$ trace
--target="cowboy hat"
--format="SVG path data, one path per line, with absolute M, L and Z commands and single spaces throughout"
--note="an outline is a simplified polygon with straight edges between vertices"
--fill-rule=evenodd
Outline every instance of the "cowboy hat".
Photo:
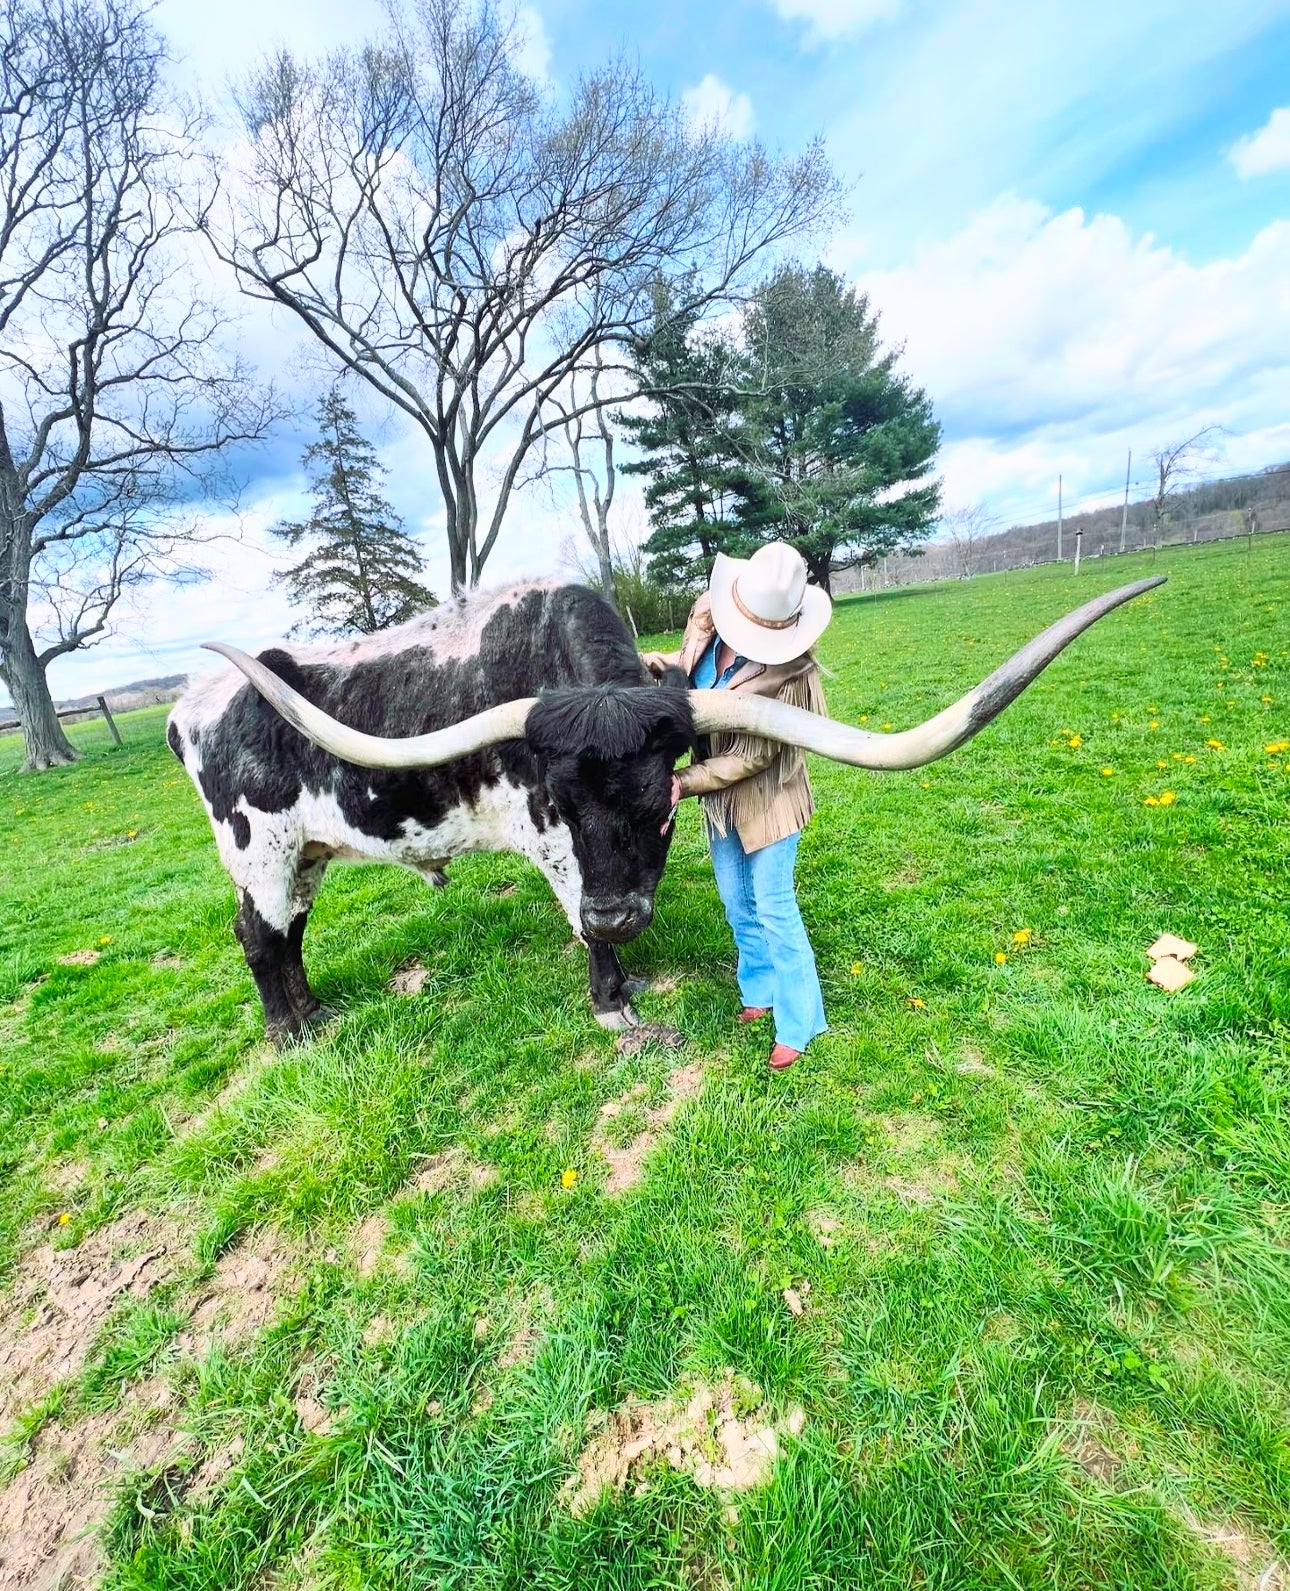
M 831 599 L 821 588 L 808 585 L 806 565 L 799 552 L 788 544 L 776 542 L 761 547 L 749 559 L 737 559 L 718 552 L 709 583 L 711 609 L 717 633 L 739 656 L 767 665 L 787 662 L 802 655 L 820 638 L 831 618 Z

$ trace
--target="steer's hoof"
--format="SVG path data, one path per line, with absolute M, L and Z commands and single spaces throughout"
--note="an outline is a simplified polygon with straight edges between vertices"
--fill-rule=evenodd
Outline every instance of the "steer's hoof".
M 683 1047 L 687 1041 L 684 1034 L 674 1027 L 656 1023 L 642 1023 L 617 1039 L 616 1050 L 620 1055 L 632 1056 L 651 1045 L 657 1045 L 663 1048 L 674 1049 Z
M 621 1007 L 594 1013 L 596 1021 L 608 1031 L 626 1031 L 639 1027 L 641 1020 L 628 1000 Z
M 622 987 L 622 994 L 625 1000 L 629 1001 L 649 988 L 649 983 L 647 979 L 639 977 L 632 977 L 624 980 Z
M 340 1013 L 336 1008 L 320 1002 L 303 1020 L 302 1027 L 302 1039 L 312 1035 L 339 1018 Z

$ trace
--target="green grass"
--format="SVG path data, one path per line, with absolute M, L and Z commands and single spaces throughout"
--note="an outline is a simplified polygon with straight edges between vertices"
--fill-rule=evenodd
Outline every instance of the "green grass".
M 15 1290 L 34 1245 L 83 1243 L 124 1213 L 145 1209 L 179 1225 L 174 1273 L 152 1295 L 118 1301 L 76 1372 L 23 1414 L 8 1443 L 10 1471 L 38 1455 L 41 1442 L 165 1384 L 181 1447 L 118 1480 L 108 1585 L 133 1588 L 676 1587 L 1222 1587 L 1244 1574 L 1206 1533 L 1234 1529 L 1290 1557 L 1290 963 L 1290 756 L 1263 749 L 1290 736 L 1290 544 L 1275 538 L 1085 565 L 845 599 L 822 646 L 833 712 L 876 728 L 925 718 L 1078 600 L 1158 569 L 1170 584 L 1099 625 L 971 747 L 929 769 L 890 776 L 816 766 L 818 814 L 801 848 L 800 887 L 833 1029 L 787 1077 L 765 1071 L 765 1036 L 735 1027 L 732 955 L 693 810 L 685 813 L 651 931 L 624 955 L 633 970 L 676 983 L 640 1000 L 646 1015 L 684 1028 L 704 1083 L 660 1134 L 638 1186 L 610 1200 L 595 1147 L 599 1107 L 640 1082 L 642 1111 L 662 1100 L 674 1055 L 618 1056 L 587 1010 L 585 969 L 539 876 L 510 855 L 462 861 L 441 893 L 391 869 L 333 869 L 305 946 L 316 988 L 345 1014 L 320 1042 L 279 1058 L 263 1047 L 259 1006 L 231 931 L 233 900 L 194 792 L 163 746 L 161 710 L 126 716 L 122 752 L 86 724 L 83 762 L 33 779 L 15 774 L 18 745 L 0 741 L 0 1263 Z M 579 1518 L 559 1498 L 600 1412 L 729 1370 L 755 1380 L 772 1411 L 806 1410 L 767 1487 L 729 1499 L 659 1465 Z M 208 1352 L 181 1335 L 210 1278 L 254 1245 L 286 1255 L 269 1323 Z M 1147 985 L 1145 948 L 1165 929 L 1198 942 L 1197 981 L 1173 996 Z M 1077 1461 L 1077 1406 L 1114 1460 L 1094 1475 Z M 415 955 L 431 972 L 421 996 L 388 994 L 389 975 Z M 301 1418 L 302 1387 L 333 1416 L 325 1429 Z M 806 1313 L 794 1319 L 781 1293 L 809 1282 Z M 224 1453 L 214 1481 L 190 1487 L 206 1455 Z M 361 1223 L 378 1262 L 355 1260 Z

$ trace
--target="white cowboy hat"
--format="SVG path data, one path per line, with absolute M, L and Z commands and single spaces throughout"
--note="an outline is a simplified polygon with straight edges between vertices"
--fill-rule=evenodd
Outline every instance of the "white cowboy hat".
M 787 662 L 805 653 L 821 636 L 831 619 L 831 599 L 822 589 L 808 584 L 805 562 L 796 549 L 780 541 L 762 546 L 750 559 L 737 559 L 718 552 L 709 582 L 711 610 L 718 635 L 740 656 L 767 665 Z

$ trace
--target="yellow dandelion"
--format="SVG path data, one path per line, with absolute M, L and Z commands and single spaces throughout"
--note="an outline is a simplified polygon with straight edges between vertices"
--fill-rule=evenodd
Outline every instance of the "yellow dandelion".
M 1150 807 L 1156 807 L 1160 805 L 1159 799 L 1154 796 L 1149 796 L 1144 799 L 1144 805 Z
M 111 943 L 111 935 L 105 935 L 100 937 L 98 942 L 101 946 L 105 946 Z
M 920 782 L 920 787 L 924 790 L 928 790 L 932 787 L 930 780 L 925 780 Z
M 1082 745 L 1082 736 L 1075 734 L 1069 738 L 1068 745 L 1070 749 L 1079 749 Z
M 1004 952 L 1000 951 L 994 954 L 994 960 L 997 965 L 1004 965 L 1007 961 L 1007 956 Z
M 1210 749 L 1221 751 L 1225 749 L 1224 743 L 1219 739 L 1211 737 L 1206 742 L 1206 746 Z
M 1273 700 L 1272 696 L 1265 694 L 1260 698 L 1262 705 L 1270 705 Z
M 1028 928 L 1022 928 L 1013 932 L 1012 939 L 1013 944 L 1019 946 L 1025 946 L 1030 944 L 1032 937 L 1032 930 Z
M 1164 806 L 1169 806 L 1175 803 L 1176 799 L 1176 794 L 1171 790 L 1166 790 L 1161 793 L 1159 800 L 1159 805 Z
M 1184 764 L 1189 765 L 1195 764 L 1197 760 L 1194 755 L 1188 754 L 1183 757 L 1182 760 Z
M 1168 766 L 1168 762 L 1162 759 L 1157 761 L 1156 766 L 1158 770 L 1165 770 Z
M 892 730 L 894 726 L 891 722 L 887 722 L 882 725 L 883 732 L 888 732 Z
M 1149 723 L 1149 729 L 1153 731 L 1158 730 L 1160 726 L 1158 720 L 1153 719 Z
M 925 1008 L 925 1003 L 922 998 L 915 996 L 908 997 L 908 1004 L 912 1009 L 919 1010 Z
M 862 964 L 858 959 L 851 964 L 850 970 L 851 976 L 858 976 L 863 972 Z
M 1197 721 L 1203 724 L 1208 724 L 1211 720 L 1210 715 L 1206 714 L 1200 716 Z
M 861 714 L 859 720 L 859 722 L 863 724 L 868 722 L 868 714 Z
M 1264 748 L 1265 753 L 1269 755 L 1278 755 L 1290 750 L 1290 739 L 1284 739 L 1266 744 Z
M 61 1212 L 58 1217 L 58 1225 L 63 1226 L 70 1224 L 72 1218 L 69 1212 Z
M 1175 761 L 1182 761 L 1182 754 L 1175 752 L 1171 753 L 1171 759 Z
M 1150 705 L 1147 711 L 1151 714 L 1157 714 L 1160 710 L 1158 705 Z
M 1106 766 L 1100 769 L 1102 777 L 1113 777 L 1115 770 L 1110 766 Z
M 575 1186 L 579 1179 L 579 1173 L 576 1169 L 570 1168 L 566 1168 L 563 1172 L 561 1178 L 561 1186 L 566 1189 L 571 1189 Z

